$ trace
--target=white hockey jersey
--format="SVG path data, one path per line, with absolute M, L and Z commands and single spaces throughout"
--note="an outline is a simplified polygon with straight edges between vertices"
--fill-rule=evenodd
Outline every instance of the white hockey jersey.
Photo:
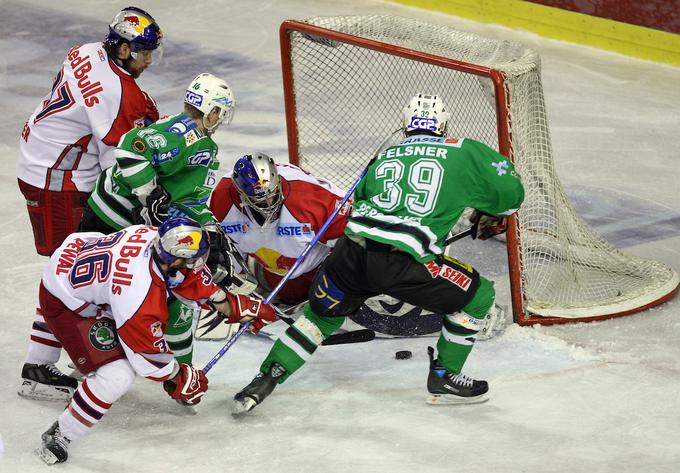
M 20 155 L 17 165 L 17 174 L 19 179 L 33 186 L 50 191 L 73 191 L 90 192 L 98 175 L 115 163 L 114 150 L 122 135 L 131 129 L 156 121 L 159 117 L 154 101 L 139 88 L 133 77 L 109 58 L 101 43 L 90 43 L 71 49 L 53 83 L 51 92 L 41 102 L 25 124 L 20 139 Z
M 150 246 L 157 233 L 156 227 L 137 225 L 109 235 L 92 232 L 71 234 L 52 256 L 43 274 L 42 283 L 46 289 L 72 311 L 84 317 L 107 317 L 113 319 L 121 344 L 130 363 L 139 375 L 158 381 L 163 380 L 171 374 L 175 365 L 174 357 L 164 337 L 168 315 L 167 303 L 168 287 L 161 270 L 153 260 Z M 217 289 L 209 272 L 206 268 L 198 273 L 185 269 L 183 282 L 172 289 L 173 294 L 183 299 L 204 303 Z
M 294 165 L 277 163 L 276 166 L 280 177 L 283 202 L 279 218 L 262 226 L 249 216 L 247 209 L 243 204 L 230 174 L 221 179 L 211 196 L 210 209 L 243 256 L 249 255 L 257 259 L 264 269 L 278 275 L 284 275 L 292 266 L 346 194 L 327 180 L 314 177 Z M 293 279 L 318 267 L 344 232 L 347 216 L 352 204 L 347 202 L 293 275 Z

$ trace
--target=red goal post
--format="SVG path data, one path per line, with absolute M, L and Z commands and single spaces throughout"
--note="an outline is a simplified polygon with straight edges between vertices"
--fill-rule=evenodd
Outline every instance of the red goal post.
M 401 17 L 376 16 L 317 17 L 303 21 L 284 21 L 280 29 L 280 38 L 287 131 L 290 162 L 347 188 L 383 141 L 400 126 L 401 109 L 416 92 L 435 93 L 445 99 L 452 114 L 448 130 L 449 137 L 472 138 L 493 147 L 513 161 L 525 185 L 526 200 L 516 217 L 511 218 L 507 236 L 508 267 L 514 320 L 521 325 L 539 323 L 548 324 L 605 319 L 640 311 L 667 301 L 678 290 L 678 274 L 662 263 L 624 254 L 596 234 L 577 214 L 565 196 L 555 172 L 540 75 L 540 60 L 534 52 L 518 44 L 486 38 Z

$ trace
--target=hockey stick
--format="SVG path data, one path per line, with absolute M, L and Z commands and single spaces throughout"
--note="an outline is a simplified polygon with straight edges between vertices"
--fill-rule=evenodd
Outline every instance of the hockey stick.
M 368 342 L 375 338 L 375 331 L 368 329 L 360 329 L 358 330 L 350 331 L 341 333 L 333 334 L 323 340 L 322 345 L 333 345 Z M 295 320 L 287 316 L 284 311 L 273 305 L 272 305 L 279 318 L 289 325 L 293 325 Z M 205 324 L 198 327 L 197 330 L 208 328 L 205 332 L 200 335 L 201 337 L 210 332 L 217 325 L 224 322 L 220 320 L 216 323 L 208 322 Z M 206 318 L 212 315 L 217 310 L 213 309 L 205 315 Z
M 443 247 L 449 246 L 451 244 L 457 241 L 473 234 L 475 229 L 474 225 L 468 229 L 458 233 L 452 236 L 445 241 Z
M 372 158 L 352 185 L 344 197 L 337 205 L 333 213 L 329 216 L 313 239 L 306 246 L 302 253 L 281 280 L 264 301 L 265 304 L 269 304 L 301 264 L 304 259 L 325 232 L 339 212 L 344 206 L 354 192 L 359 183 L 367 173 L 372 162 L 383 148 L 401 128 L 398 128 L 389 135 L 379 146 L 375 151 Z M 209 361 L 202 370 L 206 373 L 213 367 L 247 329 L 251 323 L 250 321 L 243 324 L 237 333 L 232 336 L 222 348 Z

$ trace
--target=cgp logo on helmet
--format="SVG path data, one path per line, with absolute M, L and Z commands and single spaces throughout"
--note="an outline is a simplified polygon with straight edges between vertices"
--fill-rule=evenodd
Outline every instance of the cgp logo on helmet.
M 107 352 L 116 348 L 119 344 L 113 322 L 109 319 L 102 319 L 95 322 L 91 327 L 89 331 L 89 339 L 93 347 L 98 350 Z
M 185 93 L 185 102 L 191 105 L 198 107 L 200 107 L 202 104 L 203 99 L 201 95 L 192 92 L 188 90 Z
M 409 127 L 413 129 L 425 129 L 436 132 L 437 130 L 437 120 L 434 118 L 426 118 L 415 116 L 411 118 Z

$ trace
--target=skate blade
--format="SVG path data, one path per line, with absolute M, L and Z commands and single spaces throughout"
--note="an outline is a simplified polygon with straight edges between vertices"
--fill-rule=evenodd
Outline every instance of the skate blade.
M 52 465 L 60 462 L 58 459 L 51 451 L 42 446 L 35 449 L 34 451 L 42 461 L 48 465 Z
M 490 399 L 488 392 L 477 396 L 467 397 L 463 397 L 450 394 L 431 394 L 425 399 L 427 404 L 434 405 L 479 404 L 487 401 Z
M 257 404 L 252 398 L 246 398 L 242 400 L 243 401 L 234 399 L 233 404 L 231 415 L 236 417 L 241 416 L 251 411 Z
M 19 396 L 29 399 L 43 401 L 69 401 L 75 391 L 73 388 L 42 385 L 36 382 L 28 380 L 24 380 L 23 383 L 17 392 Z

